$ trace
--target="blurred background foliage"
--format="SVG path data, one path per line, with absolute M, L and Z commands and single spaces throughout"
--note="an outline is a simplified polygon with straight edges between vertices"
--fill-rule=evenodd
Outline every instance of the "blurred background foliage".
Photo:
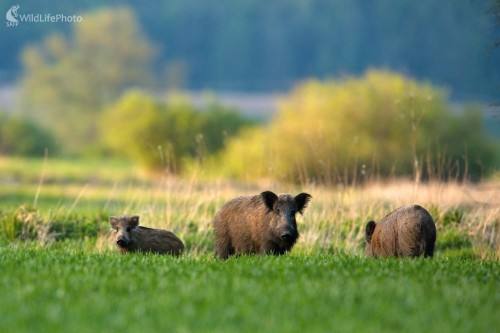
M 486 133 L 482 121 L 481 110 L 476 107 L 467 107 L 452 113 L 446 92 L 429 84 L 419 82 L 391 72 L 371 70 L 363 78 L 346 78 L 341 80 L 311 81 L 300 85 L 287 97 L 283 99 L 277 115 L 268 125 L 246 132 L 230 141 L 227 148 L 221 155 L 219 164 L 226 174 L 246 178 L 271 177 L 296 182 L 353 182 L 376 178 L 412 175 L 428 179 L 462 179 L 465 175 L 477 179 L 498 167 L 499 147 L 498 142 Z
M 56 142 L 50 132 L 31 122 L 21 117 L 8 115 L 5 111 L 0 111 L 0 156 L 4 155 L 21 156 L 44 156 L 45 152 L 55 150 L 56 146 Z
M 0 81 L 18 78 L 23 66 L 17 57 L 28 43 L 36 43 L 53 34 L 72 35 L 72 29 L 94 31 L 93 37 L 108 41 L 109 48 L 117 50 L 114 56 L 119 56 L 119 41 L 133 36 L 135 26 L 139 24 L 144 35 L 157 46 L 153 63 L 159 76 L 157 84 L 162 84 L 173 77 L 187 89 L 287 91 L 299 81 L 312 77 L 322 79 L 345 74 L 361 75 L 369 68 L 376 67 L 404 73 L 418 79 L 428 79 L 440 86 L 450 87 L 454 98 L 466 99 L 496 97 L 500 88 L 500 75 L 494 69 L 500 66 L 499 50 L 492 50 L 495 41 L 499 40 L 500 28 L 491 12 L 498 0 L 475 1 L 471 0 L 385 0 L 381 1 L 349 0 L 277 0 L 264 2 L 257 0 L 238 1 L 228 0 L 162 0 L 150 1 L 147 6 L 137 0 L 83 0 L 75 2 L 24 0 L 20 3 L 19 13 L 52 13 L 79 14 L 84 17 L 83 23 L 73 26 L 66 24 L 25 24 L 0 35 L 0 45 L 4 45 L 0 62 Z M 124 21 L 123 7 L 134 13 L 135 25 Z M 150 49 L 139 42 L 133 51 L 149 53 Z M 115 22 L 115 33 L 102 29 L 106 22 Z M 0 12 L 5 13 L 13 3 L 7 1 L 0 4 Z M 130 43 L 138 41 L 131 38 Z
M 102 116 L 101 129 L 103 141 L 112 152 L 119 156 L 125 156 L 151 169 L 164 170 L 175 173 L 180 172 L 185 164 L 195 162 L 200 163 L 208 156 L 217 152 L 223 148 L 226 138 L 237 134 L 242 127 L 251 125 L 255 123 L 234 110 L 213 103 L 203 108 L 194 108 L 187 99 L 177 95 L 166 103 L 160 103 L 154 98 L 138 91 L 131 91 L 106 110 Z
M 35 120 L 43 126 L 52 130 L 58 139 L 65 142 L 65 148 L 72 153 L 93 150 L 97 145 L 99 116 L 104 106 L 116 100 L 127 88 L 147 85 L 152 78 L 150 66 L 154 48 L 141 31 L 135 16 L 128 8 L 114 8 L 86 14 L 84 23 L 75 25 L 71 36 L 67 38 L 59 34 L 50 35 L 39 45 L 26 47 L 22 54 L 24 73 L 20 82 L 20 109 L 23 115 Z
M 0 111 L 0 155 L 42 155 L 48 150 L 52 156 L 112 156 L 128 158 L 149 169 L 181 174 L 195 166 L 213 175 L 246 179 L 269 178 L 298 182 L 362 182 L 371 179 L 412 175 L 416 179 L 479 179 L 499 169 L 500 124 L 494 113 L 486 121 L 484 104 L 496 102 L 500 86 L 500 50 L 495 48 L 500 32 L 498 21 L 498 1 L 443 0 L 329 1 L 229 1 L 176 0 L 158 1 L 146 6 L 136 1 L 106 1 L 84 0 L 76 3 L 44 2 L 24 0 L 19 10 L 20 14 L 56 12 L 81 15 L 84 21 L 74 24 L 46 24 L 24 23 L 1 34 L 0 83 L 15 85 L 19 96 L 12 111 Z M 212 98 L 198 106 L 183 92 L 207 88 L 214 91 L 280 92 L 282 100 L 275 114 L 259 122 Z M 7 12 L 9 3 L 0 4 L 0 12 Z

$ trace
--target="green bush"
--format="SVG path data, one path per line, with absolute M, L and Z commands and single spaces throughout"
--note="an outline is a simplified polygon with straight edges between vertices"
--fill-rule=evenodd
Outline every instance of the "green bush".
M 35 124 L 27 120 L 17 116 L 11 116 L 0 113 L 0 155 L 43 156 L 46 150 L 53 152 L 55 151 L 56 144 L 51 134 Z
M 472 249 L 472 242 L 470 238 L 462 231 L 458 228 L 453 226 L 445 227 L 438 231 L 437 244 L 437 248 L 441 251 L 455 250 L 468 249 Z
M 422 178 L 447 179 L 468 176 L 478 178 L 495 168 L 498 157 L 498 143 L 493 141 L 484 132 L 480 111 L 470 107 L 460 112 L 452 112 L 445 91 L 424 83 L 418 82 L 397 74 L 381 71 L 370 71 L 362 78 L 349 78 L 324 82 L 310 81 L 299 86 L 282 102 L 277 115 L 268 126 L 244 134 L 230 141 L 226 150 L 221 156 L 226 174 L 239 177 L 269 177 L 298 182 L 317 181 L 321 182 L 354 181 L 363 178 L 413 175 Z
M 199 114 L 201 125 L 202 141 L 207 153 L 212 153 L 218 151 L 225 147 L 226 140 L 238 134 L 241 128 L 254 124 L 251 120 L 244 117 L 233 109 L 226 108 L 216 103 L 211 103 L 207 108 L 202 110 Z
M 244 126 L 252 123 L 234 110 L 213 104 L 206 109 L 197 109 L 184 99 L 175 96 L 167 103 L 162 103 L 140 92 L 134 91 L 126 94 L 116 103 L 105 111 L 101 128 L 103 139 L 110 149 L 116 153 L 134 160 L 151 169 L 165 169 L 171 172 L 180 172 L 187 162 L 202 158 L 223 148 L 226 138 L 234 135 Z
M 80 239 L 96 237 L 100 233 L 104 232 L 108 227 L 108 214 L 103 212 L 99 212 L 90 216 L 84 216 L 73 213 L 67 214 L 57 214 L 47 217 L 43 217 L 38 209 L 23 205 L 14 211 L 0 212 L 0 239 L 6 239 L 10 241 L 19 240 L 36 240 L 42 243 L 58 240 Z

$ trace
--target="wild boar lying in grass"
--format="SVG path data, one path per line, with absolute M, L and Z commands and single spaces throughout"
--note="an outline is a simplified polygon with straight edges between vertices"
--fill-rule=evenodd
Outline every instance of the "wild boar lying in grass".
M 427 210 L 417 205 L 399 208 L 386 216 L 378 223 L 371 221 L 367 223 L 365 231 L 366 239 L 366 245 L 365 252 L 368 257 L 379 257 L 400 256 L 415 257 L 419 256 L 432 257 L 434 253 L 434 249 L 436 238 L 436 228 L 433 219 Z
M 137 252 L 151 252 L 161 254 L 167 254 L 178 255 L 184 251 L 184 243 L 170 231 L 155 229 L 139 226 L 139 216 L 128 216 L 114 217 L 114 216 L 110 218 L 110 223 L 113 229 L 115 230 L 114 239 L 119 250 L 123 253 L 139 251 Z
M 266 254 L 281 255 L 291 250 L 299 236 L 296 223 L 296 213 L 302 214 L 311 198 L 308 193 L 301 193 L 294 197 L 289 194 L 280 194 L 279 196 L 272 192 L 266 191 L 258 195 L 238 197 L 227 202 L 216 215 L 213 224 L 215 236 L 215 255 L 222 259 L 226 259 L 232 254 Z

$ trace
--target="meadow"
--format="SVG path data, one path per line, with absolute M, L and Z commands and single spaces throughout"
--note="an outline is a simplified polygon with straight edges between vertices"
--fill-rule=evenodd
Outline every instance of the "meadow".
M 498 179 L 478 184 L 433 182 L 416 184 L 408 180 L 377 182 L 355 187 L 340 185 L 325 187 L 314 184 L 295 185 L 274 183 L 268 180 L 250 183 L 204 178 L 201 170 L 186 178 L 146 174 L 129 163 L 118 161 L 97 161 L 1 158 L 0 166 L 0 332 L 176 331 L 245 332 L 405 331 L 489 332 L 500 326 L 498 311 L 500 307 L 500 208 Z M 303 217 L 297 218 L 301 237 L 292 252 L 282 257 L 237 257 L 223 262 L 214 258 L 211 221 L 216 211 L 228 200 L 239 195 L 254 194 L 268 189 L 277 192 L 309 192 L 313 198 Z M 400 205 L 419 203 L 431 212 L 437 224 L 438 234 L 436 256 L 431 259 L 400 259 L 372 260 L 363 257 L 365 223 L 370 219 L 379 219 Z M 143 225 L 172 230 L 186 243 L 186 253 L 178 258 L 147 254 L 118 255 L 109 240 L 109 215 L 139 214 Z

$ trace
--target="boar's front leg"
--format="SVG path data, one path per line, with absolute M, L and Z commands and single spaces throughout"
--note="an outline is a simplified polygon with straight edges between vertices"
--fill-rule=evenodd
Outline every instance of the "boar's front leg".
M 283 255 L 286 251 L 276 243 L 269 241 L 264 243 L 260 246 L 259 254 Z

